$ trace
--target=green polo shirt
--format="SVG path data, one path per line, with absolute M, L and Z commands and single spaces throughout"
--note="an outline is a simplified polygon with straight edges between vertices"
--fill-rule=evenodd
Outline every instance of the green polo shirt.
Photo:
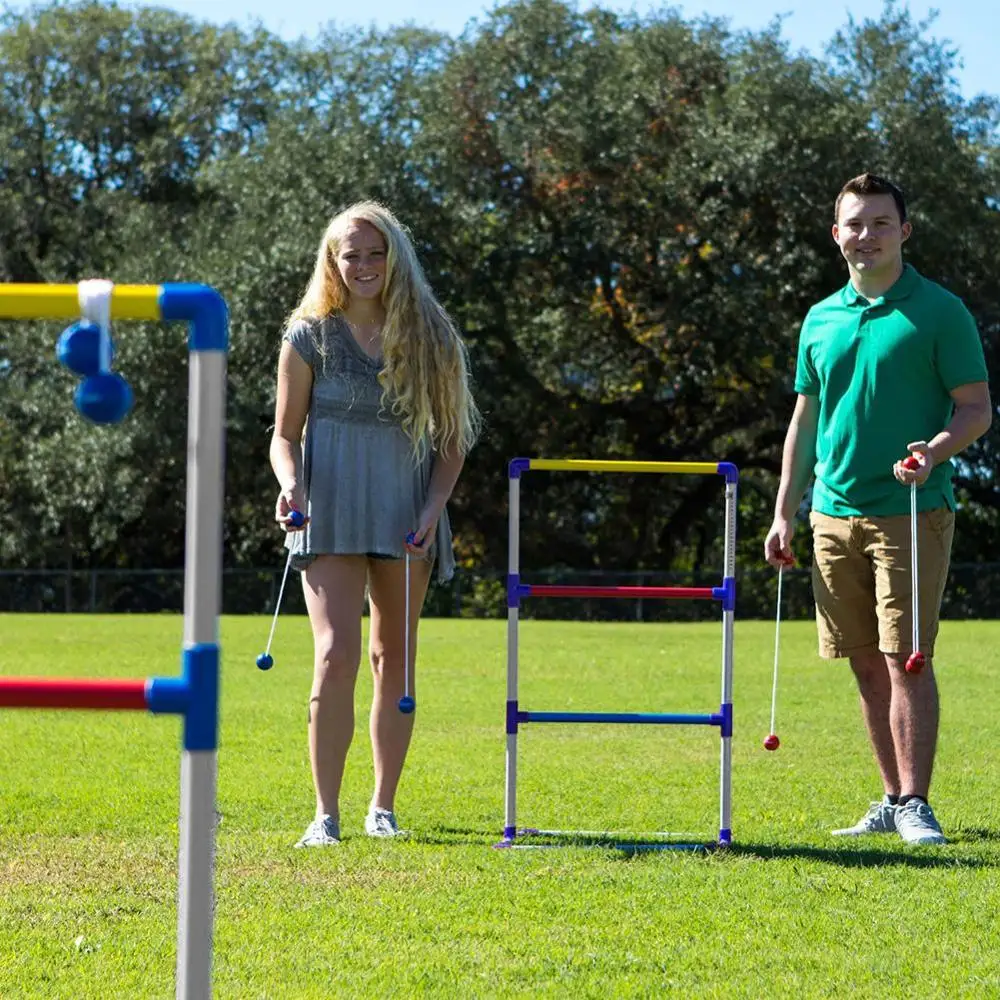
M 832 516 L 883 516 L 909 513 L 909 488 L 894 480 L 892 465 L 907 454 L 907 442 L 929 440 L 946 427 L 954 412 L 950 391 L 961 385 L 988 380 L 983 350 L 975 321 L 960 299 L 906 265 L 900 279 L 880 298 L 868 301 L 849 284 L 809 310 L 801 331 L 794 388 L 800 394 L 819 397 L 813 510 Z M 950 461 L 935 467 L 917 496 L 920 510 L 955 506 L 951 480 L 953 467 Z

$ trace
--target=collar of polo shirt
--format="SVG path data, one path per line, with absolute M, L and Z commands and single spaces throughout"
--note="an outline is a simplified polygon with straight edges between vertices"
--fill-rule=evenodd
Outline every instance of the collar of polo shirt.
M 905 263 L 902 274 L 884 295 L 878 299 L 870 300 L 858 292 L 850 281 L 845 286 L 843 292 L 843 301 L 845 305 L 865 307 L 889 301 L 901 300 L 909 296 L 916 288 L 920 280 L 920 276 L 913 266 Z

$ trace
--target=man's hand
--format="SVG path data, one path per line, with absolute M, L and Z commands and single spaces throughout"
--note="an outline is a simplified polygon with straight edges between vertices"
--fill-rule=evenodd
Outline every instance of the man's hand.
M 796 561 L 790 547 L 790 542 L 795 529 L 794 522 L 780 517 L 776 517 L 766 538 L 764 546 L 764 555 L 767 562 L 775 568 L 794 565 Z
M 907 486 L 915 482 L 917 486 L 922 486 L 926 481 L 935 465 L 934 459 L 927 441 L 916 441 L 908 444 L 907 448 L 911 454 L 910 458 L 915 459 L 918 464 L 916 469 L 910 469 L 903 464 L 908 459 L 902 459 L 893 464 L 893 476 L 902 484 Z

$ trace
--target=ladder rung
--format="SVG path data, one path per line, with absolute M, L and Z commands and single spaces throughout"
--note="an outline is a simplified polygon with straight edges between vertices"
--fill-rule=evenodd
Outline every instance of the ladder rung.
M 601 587 L 591 586 L 537 585 L 521 584 L 519 590 L 521 596 L 586 598 L 587 597 L 625 598 L 696 599 L 707 600 L 722 599 L 721 589 L 718 595 L 712 587 L 623 586 Z
M 723 726 L 724 716 L 720 714 L 629 713 L 593 712 L 538 712 L 518 711 L 516 717 L 518 722 L 557 723 L 587 722 L 600 723 L 674 724 L 711 725 Z

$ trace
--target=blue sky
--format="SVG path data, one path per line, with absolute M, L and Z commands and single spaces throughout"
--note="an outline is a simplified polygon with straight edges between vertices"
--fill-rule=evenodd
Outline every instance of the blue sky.
M 458 35 L 469 22 L 495 5 L 477 0 L 432 0 L 421 4 L 410 0 L 380 0 L 374 3 L 315 0 L 295 0 L 283 3 L 278 0 L 162 0 L 157 4 L 209 21 L 245 24 L 258 19 L 266 28 L 285 37 L 314 36 L 319 26 L 332 21 L 344 26 L 374 24 L 383 28 L 409 21 Z M 734 28 L 760 29 L 781 13 L 787 15 L 782 33 L 792 46 L 819 54 L 823 45 L 852 14 L 858 20 L 879 14 L 882 5 L 877 0 L 694 0 L 675 3 L 687 19 L 703 14 L 728 18 Z M 1000 4 L 995 0 L 940 0 L 937 5 L 919 0 L 911 0 L 908 6 L 915 18 L 922 21 L 935 6 L 942 8 L 931 32 L 938 38 L 950 40 L 958 50 L 965 65 L 957 74 L 963 94 L 968 98 L 981 91 L 1000 96 L 1000 62 L 997 58 L 997 45 L 1000 38 Z M 654 0 L 603 0 L 601 5 L 623 10 L 635 9 L 642 13 L 662 5 Z
M 411 22 L 455 35 L 496 5 L 482 0 L 378 0 L 374 3 L 319 0 L 140 0 L 118 0 L 124 6 L 161 6 L 216 23 L 235 22 L 243 26 L 258 21 L 271 31 L 290 39 L 315 36 L 320 27 L 331 22 L 344 26 L 376 24 L 380 28 Z M 674 0 L 598 0 L 603 6 L 642 13 L 664 6 L 677 7 L 688 20 L 704 15 L 729 19 L 733 28 L 761 29 L 779 15 L 784 15 L 783 34 L 792 46 L 819 55 L 823 46 L 851 15 L 857 20 L 878 15 L 882 8 L 881 0 Z M 906 5 L 917 20 L 924 20 L 936 7 L 941 9 L 931 31 L 935 37 L 951 41 L 964 65 L 957 70 L 957 79 L 966 98 L 982 92 L 1000 96 L 1000 62 L 997 58 L 997 45 L 1000 38 L 1000 2 L 996 0 L 910 0 Z M 28 6 L 27 0 L 0 0 L 0 9 L 22 9 Z

